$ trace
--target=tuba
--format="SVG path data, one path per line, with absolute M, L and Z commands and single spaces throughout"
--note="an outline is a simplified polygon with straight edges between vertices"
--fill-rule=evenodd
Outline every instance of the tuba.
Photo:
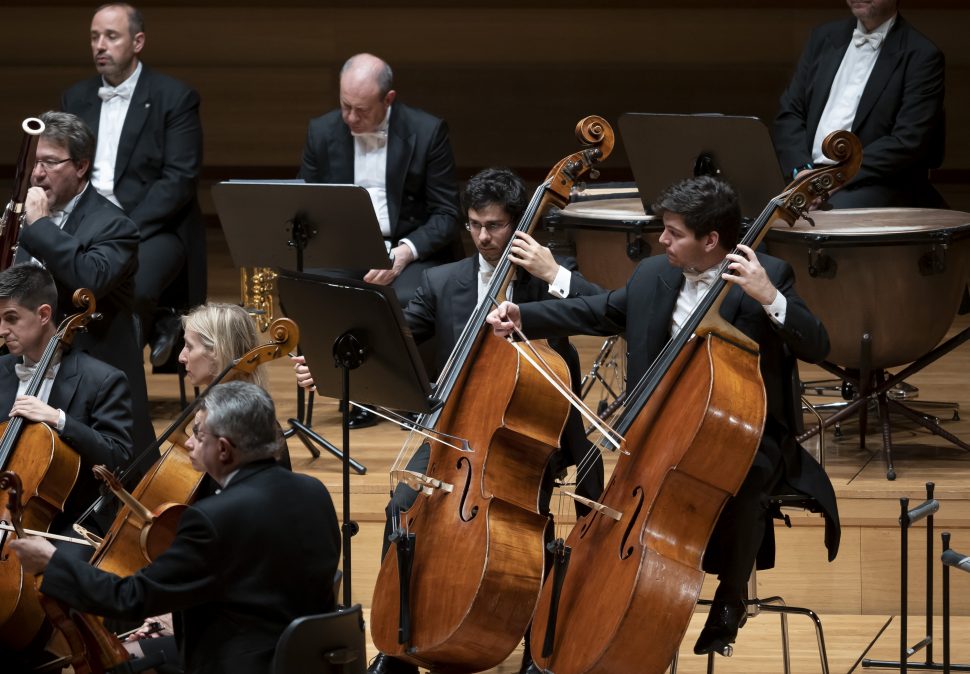
M 44 123 L 39 118 L 26 118 L 22 124 L 24 135 L 15 170 L 14 187 L 11 199 L 5 209 L 0 227 L 0 272 L 11 266 L 15 257 L 24 215 L 24 204 L 30 184 L 30 178 L 33 168 L 37 144 L 40 135 L 45 129 Z
M 255 317 L 259 330 L 265 333 L 274 319 L 275 310 L 274 297 L 277 274 L 272 267 L 240 267 L 241 306 Z

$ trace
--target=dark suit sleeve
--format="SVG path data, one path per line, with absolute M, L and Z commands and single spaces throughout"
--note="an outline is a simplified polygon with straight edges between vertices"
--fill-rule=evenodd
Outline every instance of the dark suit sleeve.
M 404 236 L 415 245 L 421 260 L 452 244 L 458 235 L 458 193 L 455 164 L 446 123 L 441 120 L 436 120 L 436 125 L 432 135 L 425 168 L 425 197 L 428 216 L 426 222 Z
M 807 121 L 809 102 L 809 92 L 819 84 L 815 81 L 818 56 L 817 46 L 824 40 L 816 28 L 800 56 L 793 78 L 780 98 L 780 108 L 773 127 L 773 139 L 780 166 L 786 179 L 791 177 L 793 169 L 802 167 L 812 161 L 811 152 L 815 129 L 807 129 Z
M 319 129 L 314 119 L 308 126 L 306 140 L 303 151 L 302 161 L 298 177 L 309 183 L 327 182 L 326 177 L 326 157 L 319 154 L 325 144 L 319 136 Z
M 520 306 L 523 331 L 530 339 L 560 337 L 581 334 L 603 336 L 611 336 L 625 331 L 626 288 L 616 290 L 588 296 L 568 298 L 545 302 L 531 302 Z
M 138 244 L 138 233 L 133 222 L 116 210 L 117 214 L 100 222 L 100 233 L 98 241 L 86 248 L 72 233 L 61 229 L 48 218 L 40 218 L 30 225 L 23 228 L 20 237 L 20 243 L 30 254 L 42 261 L 47 268 L 54 270 L 59 283 L 72 288 L 89 288 L 98 299 L 107 296 L 119 283 L 128 277 L 123 272 L 134 261 Z M 99 217 L 99 212 L 87 213 L 84 217 Z
M 435 334 L 436 328 L 437 305 L 436 300 L 437 295 L 434 291 L 428 269 L 422 273 L 422 278 L 414 296 L 403 310 L 403 315 L 415 341 L 420 343 L 430 338 Z
M 895 102 L 897 108 L 891 129 L 887 134 L 865 143 L 862 165 L 853 181 L 862 183 L 868 179 L 884 179 L 891 178 L 918 168 L 938 165 L 942 158 L 932 156 L 936 149 L 941 143 L 933 140 L 942 124 L 942 116 L 944 96 L 945 62 L 943 54 L 934 48 L 925 47 L 913 49 L 903 56 L 903 62 L 898 66 L 903 70 L 901 98 Z
M 79 454 L 87 465 L 105 465 L 111 470 L 126 467 L 132 456 L 131 428 L 132 424 L 131 398 L 126 378 L 119 370 L 105 370 L 105 377 L 89 384 L 95 392 L 88 413 L 90 426 L 83 423 L 65 410 L 66 423 L 60 438 Z
M 830 344 L 827 332 L 823 324 L 809 309 L 805 303 L 795 291 L 795 276 L 790 264 L 782 263 L 779 271 L 773 275 L 776 288 L 786 297 L 787 305 L 784 326 L 779 326 L 772 320 L 768 320 L 782 338 L 788 348 L 795 357 L 806 362 L 815 363 L 822 361 L 829 352 Z
M 151 564 L 131 576 L 123 578 L 96 568 L 84 561 L 59 552 L 54 555 L 44 574 L 41 591 L 45 594 L 87 612 L 119 619 L 140 620 L 147 616 L 164 614 L 212 601 L 219 596 L 221 564 L 214 551 L 219 550 L 220 540 L 210 520 L 198 509 L 189 506 L 182 516 L 174 543 Z
M 129 216 L 138 225 L 141 239 L 147 239 L 163 231 L 176 231 L 182 222 L 176 215 L 195 198 L 198 178 L 202 160 L 202 132 L 199 114 L 200 98 L 195 90 L 185 86 L 164 116 L 164 151 L 160 177 L 153 182 L 140 202 L 130 211 Z

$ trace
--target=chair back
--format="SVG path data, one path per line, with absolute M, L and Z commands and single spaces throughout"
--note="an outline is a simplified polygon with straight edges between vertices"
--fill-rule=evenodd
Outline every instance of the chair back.
M 302 617 L 295 620 L 285 629 L 279 640 L 271 672 L 275 674 L 365 674 L 366 666 L 366 652 L 364 626 L 361 605 L 356 604 L 350 608 L 324 614 Z

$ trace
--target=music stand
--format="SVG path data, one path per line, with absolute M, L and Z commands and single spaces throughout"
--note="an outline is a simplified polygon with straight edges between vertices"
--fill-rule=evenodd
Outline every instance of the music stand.
M 742 215 L 756 218 L 768 202 L 786 187 L 767 127 L 758 118 L 709 114 L 669 114 L 625 113 L 618 120 L 624 145 L 646 214 L 652 213 L 652 200 L 668 187 L 684 179 L 701 175 L 717 176 L 728 182 L 738 194 Z
M 431 396 L 431 386 L 421 358 L 407 325 L 393 289 L 356 280 L 283 271 L 277 279 L 281 307 L 315 339 L 307 344 L 306 361 L 312 373 L 317 390 L 323 395 L 340 398 L 343 404 L 342 434 L 343 444 L 343 494 L 344 606 L 351 606 L 351 537 L 357 533 L 357 523 L 350 519 L 350 487 L 349 476 L 350 454 L 350 372 L 354 369 L 354 399 L 364 403 L 425 414 L 438 404 Z
M 225 181 L 212 186 L 212 194 L 234 264 L 239 267 L 271 267 L 303 271 L 306 266 L 351 269 L 385 269 L 391 266 L 369 194 L 365 189 L 354 185 L 309 184 L 289 181 Z M 312 391 L 305 405 L 303 389 L 297 386 L 297 416 L 288 420 L 289 427 L 284 433 L 286 437 L 296 435 L 315 459 L 321 455 L 314 443 L 342 460 L 342 452 L 312 429 Z M 351 466 L 360 474 L 366 473 L 366 468 L 356 460 Z

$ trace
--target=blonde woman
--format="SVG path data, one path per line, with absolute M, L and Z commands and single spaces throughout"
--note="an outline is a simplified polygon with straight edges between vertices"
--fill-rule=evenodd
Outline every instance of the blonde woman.
M 194 309 L 182 319 L 185 345 L 179 355 L 179 361 L 186 368 L 186 378 L 192 386 L 204 388 L 234 360 L 257 346 L 259 342 L 255 325 L 250 315 L 238 305 L 225 303 L 207 303 Z M 260 366 L 251 374 L 241 374 L 233 378 L 251 382 L 266 388 L 264 366 Z

